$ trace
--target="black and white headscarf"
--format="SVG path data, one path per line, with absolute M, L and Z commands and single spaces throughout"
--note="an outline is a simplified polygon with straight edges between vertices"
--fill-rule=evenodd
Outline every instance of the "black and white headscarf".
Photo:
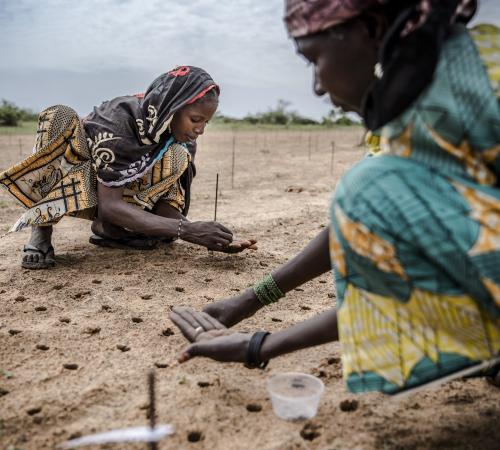
M 219 88 L 207 72 L 200 68 L 189 66 L 182 66 L 160 76 L 153 82 L 144 94 L 118 97 L 103 103 L 94 109 L 83 121 L 88 143 L 97 172 L 98 181 L 107 186 L 121 186 L 141 177 L 150 170 L 171 140 L 170 123 L 175 112 L 183 107 L 201 98 L 212 89 L 216 89 L 219 94 Z M 188 149 L 193 153 L 194 149 Z

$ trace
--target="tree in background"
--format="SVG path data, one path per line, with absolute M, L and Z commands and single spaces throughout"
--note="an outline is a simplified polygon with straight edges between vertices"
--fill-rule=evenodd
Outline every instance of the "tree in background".
M 35 121 L 37 120 L 37 114 L 30 110 L 25 108 L 21 108 L 17 106 L 13 103 L 3 99 L 0 106 L 0 126 L 18 126 L 20 122 Z

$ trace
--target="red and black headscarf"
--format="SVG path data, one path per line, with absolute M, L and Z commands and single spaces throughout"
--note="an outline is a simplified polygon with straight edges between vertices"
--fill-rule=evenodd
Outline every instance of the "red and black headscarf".
M 366 126 L 373 130 L 381 127 L 405 111 L 431 82 L 438 60 L 442 44 L 447 38 L 451 26 L 456 23 L 467 23 L 473 16 L 477 8 L 477 0 L 286 0 L 285 21 L 290 37 L 298 38 L 319 33 L 339 24 L 344 23 L 374 9 L 385 10 L 391 19 L 391 25 L 383 39 L 379 54 L 379 69 L 377 73 L 378 78 L 366 92 L 363 107 L 363 116 Z
M 160 76 L 152 83 L 144 94 L 119 97 L 103 103 L 84 119 L 84 126 L 90 150 L 97 169 L 98 180 L 107 186 L 120 186 L 139 178 L 153 166 L 158 156 L 171 137 L 169 126 L 173 116 L 179 109 L 203 97 L 208 91 L 215 89 L 219 94 L 219 88 L 207 72 L 200 68 L 189 66 L 182 66 Z

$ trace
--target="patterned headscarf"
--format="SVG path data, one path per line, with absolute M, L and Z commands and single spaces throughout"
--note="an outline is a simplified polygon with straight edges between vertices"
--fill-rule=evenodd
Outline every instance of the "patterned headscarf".
M 219 94 L 219 88 L 207 72 L 200 68 L 189 66 L 182 66 L 160 76 L 153 82 L 144 94 L 119 97 L 103 103 L 84 119 L 84 126 L 89 146 L 97 171 L 97 176 L 100 182 L 107 186 L 120 186 L 142 177 L 155 163 L 172 136 L 169 126 L 175 112 L 201 98 L 209 91 L 215 89 Z
M 317 33 L 350 20 L 368 11 L 381 6 L 391 9 L 395 18 L 383 39 L 379 54 L 379 64 L 376 80 L 365 95 L 363 107 L 363 116 L 366 126 L 372 130 L 379 128 L 403 112 L 420 94 L 431 81 L 437 64 L 442 42 L 447 38 L 450 27 L 457 22 L 467 23 L 473 16 L 477 8 L 477 0 L 286 0 L 285 23 L 291 37 L 298 38 Z

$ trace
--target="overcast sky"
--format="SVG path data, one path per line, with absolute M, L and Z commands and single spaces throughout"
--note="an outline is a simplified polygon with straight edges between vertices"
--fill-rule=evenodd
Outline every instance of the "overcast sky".
M 56 103 L 68 104 L 83 114 L 103 101 L 117 96 L 144 91 L 156 76 L 178 65 L 195 65 L 205 68 L 222 87 L 220 110 L 226 114 L 240 117 L 249 112 L 264 111 L 281 98 L 292 101 L 292 108 L 307 116 L 319 118 L 329 111 L 327 100 L 315 97 L 312 93 L 311 68 L 295 54 L 293 42 L 287 37 L 282 20 L 284 0 L 41 0 L 0 0 L 0 97 L 10 100 L 21 106 L 38 110 Z M 477 20 L 500 24 L 500 0 L 483 0 Z

